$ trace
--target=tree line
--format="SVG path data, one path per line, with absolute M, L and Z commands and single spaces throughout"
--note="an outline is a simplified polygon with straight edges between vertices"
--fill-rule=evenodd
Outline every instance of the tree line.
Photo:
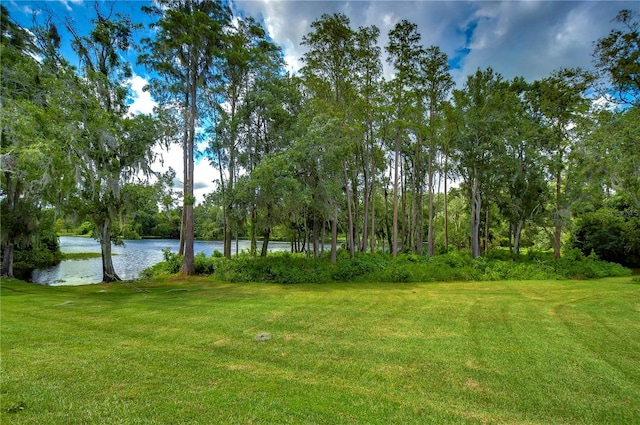
M 595 244 L 593 224 L 610 212 L 620 219 L 621 233 L 640 232 L 640 149 L 639 13 L 622 10 L 608 36 L 594 42 L 594 70 L 560 69 L 537 81 L 504 78 L 491 68 L 479 69 L 457 88 L 451 75 L 447 55 L 438 46 L 425 46 L 416 25 L 403 19 L 390 32 L 387 46 L 379 46 L 377 26 L 354 28 L 345 14 L 322 15 L 300 41 L 307 49 L 302 59 L 305 66 L 295 75 L 286 72 L 281 49 L 253 17 L 234 17 L 224 1 L 156 0 L 152 5 L 142 7 L 155 20 L 149 33 L 154 35 L 136 42 L 135 33 L 141 26 L 99 2 L 88 34 L 80 34 L 71 21 L 55 22 L 53 17 L 42 18 L 28 31 L 13 21 L 2 5 L 2 276 L 12 276 L 14 250 L 34 243 L 51 221 L 44 219 L 47 208 L 91 224 L 93 234 L 102 244 L 103 282 L 120 280 L 111 261 L 111 242 L 117 242 L 127 226 L 138 223 L 141 233 L 158 232 L 158 222 L 171 227 L 179 235 L 183 274 L 195 274 L 193 240 L 198 233 L 225 240 L 223 256 L 233 255 L 233 240 L 241 236 L 251 239 L 251 253 L 266 255 L 271 237 L 287 235 L 293 248 L 317 257 L 324 252 L 326 242 L 333 262 L 339 247 L 339 237 L 352 258 L 357 252 L 388 250 L 394 258 L 400 252 L 433 255 L 453 249 L 469 249 L 473 257 L 482 256 L 496 240 L 499 227 L 508 246 L 517 255 L 527 230 L 548 241 L 558 259 L 572 225 L 583 223 L 580 231 L 572 231 L 573 244 Z M 139 47 L 138 63 L 153 75 L 147 88 L 159 104 L 152 115 L 128 113 L 132 64 L 123 59 L 128 49 Z M 180 207 L 171 189 L 172 174 L 154 177 L 151 167 L 159 147 L 177 143 L 183 147 L 183 182 Z M 205 157 L 218 171 L 217 190 L 196 206 L 194 197 L 195 159 Z M 63 25 L 77 62 L 61 54 L 63 39 L 58 28 Z M 394 76 L 385 78 L 382 71 L 383 48 Z M 620 248 L 625 255 L 637 248 L 632 241 Z M 156 216 L 156 230 L 142 230 Z

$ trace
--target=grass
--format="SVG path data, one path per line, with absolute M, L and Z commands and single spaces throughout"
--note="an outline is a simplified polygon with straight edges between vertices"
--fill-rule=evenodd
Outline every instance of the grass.
M 101 258 L 101 253 L 98 253 L 90 252 L 88 253 L 63 253 L 62 256 L 62 260 L 79 260 L 93 258 Z M 111 255 L 115 255 L 117 254 L 113 254 Z
M 468 424 L 640 424 L 640 286 L 629 277 L 587 281 L 523 281 L 405 284 L 323 284 L 279 285 L 218 283 L 204 277 L 185 279 L 175 277 L 156 281 L 76 287 L 46 287 L 3 279 L 1 291 L 1 382 L 0 424 L 214 424 Z M 272 339 L 258 342 L 253 338 L 266 331 Z

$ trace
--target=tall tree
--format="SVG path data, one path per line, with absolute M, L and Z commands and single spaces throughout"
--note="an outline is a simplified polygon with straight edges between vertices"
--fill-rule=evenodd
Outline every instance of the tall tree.
M 184 158 L 183 221 L 181 234 L 184 235 L 184 257 L 181 274 L 195 274 L 194 259 L 194 223 L 193 219 L 194 191 L 194 154 L 198 121 L 201 115 L 200 105 L 202 100 L 202 94 L 209 84 L 215 84 L 219 62 L 223 55 L 224 31 L 230 25 L 231 11 L 221 0 L 158 0 L 154 6 L 143 8 L 146 12 L 159 18 L 152 26 L 155 31 L 155 38 L 144 40 L 144 46 L 149 53 L 138 57 L 140 61 L 160 76 L 151 87 L 165 92 L 165 96 L 160 97 L 166 106 L 178 104 L 182 112 L 182 139 Z
M 131 75 L 130 64 L 123 59 L 124 54 L 132 45 L 132 30 L 136 28 L 128 17 L 113 13 L 112 7 L 106 14 L 101 11 L 99 3 L 95 3 L 95 17 L 92 30 L 87 36 L 80 35 L 69 20 L 65 25 L 72 36 L 72 45 L 80 61 L 83 78 L 72 81 L 69 87 L 75 89 L 72 105 L 73 111 L 66 117 L 78 130 L 71 133 L 70 150 L 78 187 L 70 199 L 73 210 L 89 217 L 96 226 L 102 253 L 103 283 L 120 280 L 113 266 L 111 251 L 111 243 L 114 238 L 113 229 L 125 206 L 122 190 L 124 183 L 137 177 L 139 172 L 150 174 L 149 166 L 154 156 L 151 146 L 156 142 L 155 120 L 147 116 L 129 117 L 127 103 L 129 91 L 126 81 Z
M 407 100 L 413 97 L 409 94 L 414 88 L 417 77 L 416 73 L 419 68 L 419 62 L 421 50 L 420 41 L 421 37 L 417 30 L 417 25 L 402 19 L 389 33 L 389 43 L 385 48 L 388 54 L 387 60 L 394 68 L 396 73 L 390 84 L 391 101 L 394 111 L 393 119 L 394 135 L 393 209 L 392 234 L 392 244 L 391 248 L 392 256 L 396 258 L 398 251 L 398 232 L 399 210 L 401 150 L 406 135 L 409 111 L 413 105 Z
M 473 74 L 469 75 L 462 90 L 454 90 L 453 95 L 457 116 L 456 120 L 457 128 L 453 157 L 455 158 L 457 171 L 470 195 L 471 215 L 471 253 L 474 258 L 481 254 L 480 245 L 480 230 L 483 201 L 488 195 L 491 188 L 491 179 L 497 168 L 496 159 L 501 156 L 500 150 L 505 146 L 502 139 L 503 131 L 504 98 L 501 92 L 504 86 L 504 82 L 501 76 L 493 72 L 492 68 L 487 68 L 484 72 L 479 69 Z
M 381 50 L 377 43 L 380 32 L 376 26 L 358 28 L 356 35 L 356 48 L 355 53 L 359 79 L 356 80 L 358 95 L 356 107 L 356 117 L 363 129 L 362 142 L 358 149 L 361 161 L 363 188 L 363 224 L 360 251 L 365 251 L 367 247 L 367 241 L 371 240 L 369 245 L 371 252 L 375 252 L 375 215 L 376 179 L 380 164 L 379 130 L 380 115 L 382 75 Z
M 567 156 L 571 151 L 577 140 L 579 125 L 589 107 L 589 102 L 583 94 L 589 87 L 590 77 L 578 69 L 562 69 L 555 72 L 549 77 L 533 83 L 528 95 L 532 104 L 540 117 L 540 122 L 548 128 L 547 150 L 549 154 L 548 171 L 553 180 L 554 192 L 554 203 L 551 215 L 553 230 L 551 237 L 554 250 L 554 258 L 561 258 L 562 234 L 568 223 L 570 216 L 569 202 L 566 197 L 566 184 L 565 179 L 567 171 Z
M 355 70 L 354 50 L 355 46 L 355 35 L 351 28 L 349 19 L 343 14 L 325 15 L 311 24 L 312 31 L 303 37 L 302 44 L 310 48 L 304 56 L 305 65 L 302 70 L 305 85 L 312 95 L 308 103 L 308 113 L 316 117 L 311 121 L 320 126 L 327 126 L 337 131 L 331 131 L 323 141 L 327 160 L 323 163 L 336 165 L 336 170 L 329 170 L 320 177 L 326 182 L 338 176 L 340 170 L 343 177 L 348 218 L 347 235 L 347 243 L 352 256 L 354 252 L 354 230 L 353 209 L 348 172 L 349 165 L 346 156 L 350 156 L 352 152 L 351 135 L 349 129 L 351 122 L 351 108 L 354 91 L 353 74 Z M 328 208 L 327 215 L 317 223 L 323 226 L 326 218 L 331 224 L 331 261 L 336 261 L 339 204 L 333 198 L 326 198 Z M 340 165 L 328 159 L 334 157 L 338 150 L 342 151 L 343 160 Z M 319 119 L 327 120 L 320 124 Z M 310 137 L 317 138 L 318 133 Z M 329 139 L 333 135 L 333 140 Z
M 223 200 L 225 230 L 224 235 L 224 256 L 231 256 L 231 244 L 234 226 L 244 219 L 242 212 L 234 210 L 240 207 L 237 201 L 236 183 L 239 177 L 243 164 L 250 173 L 256 162 L 257 134 L 262 128 L 257 128 L 251 120 L 257 118 L 252 112 L 257 105 L 256 93 L 260 84 L 265 84 L 268 79 L 273 80 L 282 75 L 283 66 L 280 49 L 266 38 L 266 32 L 253 18 L 238 20 L 226 35 L 220 74 L 224 87 L 218 94 L 214 93 L 213 97 L 220 100 L 224 107 L 214 107 L 213 113 L 214 129 L 210 132 L 215 135 L 211 143 L 210 152 L 213 163 L 217 165 L 220 173 L 220 190 Z M 255 244 L 251 245 L 255 252 Z
M 509 239 L 513 241 L 512 246 L 512 253 L 519 254 L 521 237 L 523 230 L 528 223 L 537 223 L 541 217 L 548 199 L 548 185 L 544 175 L 545 151 L 548 131 L 530 103 L 526 101 L 526 95 L 531 86 L 521 78 L 515 78 L 502 93 L 506 100 L 505 107 L 505 118 L 512 124 L 506 126 L 504 133 L 505 151 L 505 156 L 501 162 L 500 170 L 499 193 L 497 197 L 499 210 L 509 223 Z
M 0 170 L 1 249 L 3 254 L 0 276 L 13 277 L 13 262 L 15 250 L 34 244 L 41 229 L 41 208 L 48 202 L 54 202 L 55 185 L 64 186 L 60 164 L 63 154 L 56 139 L 60 135 L 63 124 L 59 122 L 58 110 L 55 103 L 63 91 L 59 80 L 34 58 L 39 53 L 32 34 L 13 21 L 4 5 L 0 5 L 0 72 Z
M 436 46 L 431 46 L 425 50 L 420 59 L 420 95 L 423 101 L 427 119 L 428 150 L 427 171 L 429 196 L 428 207 L 428 255 L 433 256 L 435 252 L 434 221 L 434 206 L 436 159 L 441 137 L 443 121 L 443 104 L 455 84 L 449 70 L 447 55 Z M 423 234 L 422 226 L 419 226 L 421 236 Z

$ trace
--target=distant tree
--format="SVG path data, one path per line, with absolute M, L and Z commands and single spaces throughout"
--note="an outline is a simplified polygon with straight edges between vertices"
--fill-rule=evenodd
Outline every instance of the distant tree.
M 596 127 L 585 139 L 581 149 L 582 166 L 589 179 L 599 182 L 601 188 L 610 188 L 628 200 L 636 209 L 640 209 L 640 179 L 638 174 L 640 169 L 640 105 L 617 111 L 602 110 L 598 113 L 595 120 Z
M 595 47 L 593 55 L 597 73 L 602 79 L 601 88 L 603 93 L 620 102 L 640 105 L 640 14 L 635 11 L 624 9 L 619 12 L 613 21 L 620 27 L 612 30 L 608 36 L 599 39 L 594 43 Z
M 576 218 L 571 230 L 571 245 L 580 249 L 586 256 L 594 252 L 603 260 L 622 264 L 629 267 L 640 267 L 640 215 L 638 209 L 626 203 L 624 197 L 616 196 L 608 199 L 602 207 L 592 211 L 582 213 Z

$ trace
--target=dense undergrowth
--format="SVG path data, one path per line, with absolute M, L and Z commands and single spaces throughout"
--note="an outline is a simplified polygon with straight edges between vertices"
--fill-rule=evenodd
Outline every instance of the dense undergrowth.
M 307 258 L 302 254 L 293 254 L 288 252 L 272 253 L 263 258 L 244 254 L 227 259 L 215 252 L 210 258 L 201 253 L 195 255 L 195 267 L 198 274 L 211 275 L 220 281 L 233 282 L 297 283 L 356 282 L 418 282 L 441 281 L 484 281 L 499 280 L 588 279 L 632 275 L 630 270 L 618 264 L 602 261 L 594 254 L 585 257 L 578 249 L 566 251 L 561 259 L 555 261 L 549 253 L 533 252 L 513 257 L 509 252 L 497 250 L 475 259 L 468 254 L 456 252 L 430 257 L 411 254 L 400 254 L 395 260 L 388 253 L 358 254 L 352 259 L 345 250 L 339 250 L 336 264 L 332 264 L 327 256 L 319 258 Z M 164 261 L 144 270 L 143 277 L 173 274 L 179 272 L 183 258 L 166 250 L 164 254 Z

